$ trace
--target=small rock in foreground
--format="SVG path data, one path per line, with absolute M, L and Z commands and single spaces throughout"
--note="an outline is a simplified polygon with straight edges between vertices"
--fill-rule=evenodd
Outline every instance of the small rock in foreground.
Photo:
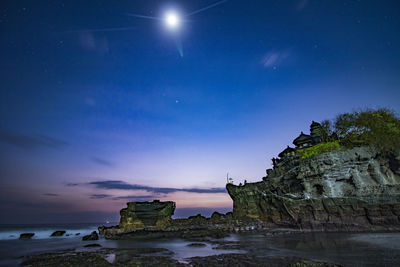
M 98 240 L 99 238 L 99 237 L 96 231 L 94 231 L 89 235 L 83 236 L 82 239 L 83 241 L 94 240 Z

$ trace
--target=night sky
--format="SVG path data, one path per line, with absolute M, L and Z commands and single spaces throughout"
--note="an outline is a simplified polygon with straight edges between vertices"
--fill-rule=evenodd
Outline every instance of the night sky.
M 185 15 L 213 4 L 211 0 L 147 1 L 26 1 L 2 0 L 0 6 L 0 223 L 65 222 L 79 222 L 115 220 L 127 201 L 172 200 L 177 202 L 176 216 L 207 214 L 212 210 L 231 211 L 232 201 L 224 189 L 227 171 L 236 184 L 245 181 L 260 181 L 271 164 L 271 160 L 302 131 L 308 132 L 312 120 L 332 119 L 339 113 L 367 107 L 387 107 L 400 112 L 400 1 L 386 1 L 295 0 L 254 1 L 229 0 L 190 16 Z M 127 14 L 163 17 L 168 10 L 174 10 L 182 16 L 181 24 L 174 30 L 167 28 L 163 20 L 139 18 Z

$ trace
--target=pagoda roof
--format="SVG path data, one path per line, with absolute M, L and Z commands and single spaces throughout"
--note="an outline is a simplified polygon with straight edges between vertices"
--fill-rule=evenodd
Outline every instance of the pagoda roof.
M 321 124 L 317 122 L 313 121 L 312 122 L 310 126 L 311 128 L 314 127 L 321 126 Z
M 309 135 L 307 135 L 302 132 L 301 133 L 297 138 L 293 140 L 293 144 L 297 146 L 304 143 L 311 142 L 312 142 L 312 137 Z

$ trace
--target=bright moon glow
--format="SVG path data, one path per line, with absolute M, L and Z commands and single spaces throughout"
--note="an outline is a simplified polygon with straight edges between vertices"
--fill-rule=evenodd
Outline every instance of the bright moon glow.
M 166 24 L 169 28 L 174 29 L 178 27 L 180 23 L 180 20 L 178 15 L 174 12 L 170 12 L 166 14 L 165 20 Z

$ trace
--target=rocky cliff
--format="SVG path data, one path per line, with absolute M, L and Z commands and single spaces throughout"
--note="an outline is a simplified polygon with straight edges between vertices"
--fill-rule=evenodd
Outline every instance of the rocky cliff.
M 360 147 L 343 151 L 325 153 L 304 159 L 294 156 L 285 157 L 278 162 L 272 170 L 267 171 L 268 175 L 261 182 L 255 183 L 248 183 L 242 186 L 227 185 L 228 192 L 233 200 L 233 216 L 238 218 L 247 217 L 261 221 L 265 227 L 285 227 L 318 230 L 342 230 L 346 231 L 373 230 L 389 230 L 400 229 L 400 153 L 388 155 L 368 147 Z
M 107 238 L 118 239 L 161 237 L 175 237 L 190 238 L 208 236 L 221 237 L 230 232 L 261 230 L 269 231 L 273 228 L 283 228 L 322 231 L 400 231 L 400 152 L 396 154 L 385 154 L 369 147 L 359 147 L 340 151 L 323 153 L 304 159 L 292 149 L 274 162 L 274 168 L 267 170 L 267 175 L 259 182 L 240 185 L 227 184 L 227 190 L 233 201 L 233 213 L 222 214 L 214 213 L 209 219 L 199 215 L 183 219 L 171 220 L 175 207 L 175 202 L 128 202 L 126 208 L 121 210 L 120 225 L 111 227 L 99 227 L 99 233 Z

